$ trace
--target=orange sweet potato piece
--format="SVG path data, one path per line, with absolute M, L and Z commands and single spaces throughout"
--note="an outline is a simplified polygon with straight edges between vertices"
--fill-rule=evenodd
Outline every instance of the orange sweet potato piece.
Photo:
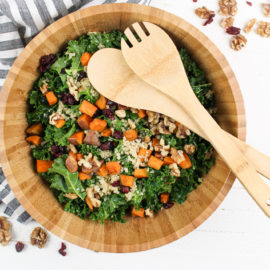
M 68 156 L 65 162 L 65 165 L 68 170 L 73 173 L 77 171 L 78 169 L 78 164 L 76 160 L 73 155 L 68 155 Z
M 167 156 L 168 157 L 165 157 L 163 161 L 164 161 L 164 164 L 162 165 L 169 165 L 175 163 L 175 162 L 171 157 Z
M 113 162 L 108 162 L 106 165 L 107 168 L 110 175 L 115 175 L 119 173 L 120 173 L 122 167 L 119 162 L 115 161 L 111 161 Z
M 81 172 L 80 171 L 78 175 L 80 180 L 82 181 L 91 179 L 91 176 L 85 173 Z
M 167 203 L 169 199 L 169 194 L 167 193 L 163 193 L 160 195 L 160 199 L 161 203 Z
M 140 109 L 138 113 L 138 115 L 139 119 L 143 118 L 147 115 L 146 114 L 145 110 Z
M 73 135 L 68 138 L 68 140 L 71 144 L 75 145 L 79 145 L 82 144 L 84 137 L 84 132 L 82 131 L 78 131 L 80 132 L 75 132 Z
M 83 100 L 79 108 L 79 110 L 83 113 L 92 117 L 96 111 L 97 109 L 97 107 L 92 104 L 88 101 L 87 100 Z
M 152 144 L 153 148 L 155 145 L 159 145 L 160 141 L 156 138 L 153 138 L 152 140 Z
M 148 176 L 148 172 L 146 168 L 142 168 L 144 169 L 135 169 L 133 173 L 134 177 L 139 178 L 147 178 Z
M 102 165 L 99 169 L 97 173 L 99 176 L 106 177 L 108 174 L 108 170 L 106 164 L 102 164 Z
M 38 173 L 40 173 L 47 172 L 50 167 L 51 169 L 53 162 L 54 161 L 44 160 L 36 160 L 36 169 Z
M 83 66 L 87 66 L 90 59 L 92 55 L 92 54 L 88 52 L 84 52 L 81 56 L 80 59 L 81 63 Z
M 76 156 L 76 160 L 79 161 L 81 159 L 83 159 L 83 155 L 81 153 L 77 153 Z
M 95 118 L 92 122 L 90 122 L 89 126 L 91 130 L 95 130 L 99 132 L 103 131 L 106 128 L 107 124 L 106 120 L 99 119 Z
M 144 218 L 144 212 L 145 212 L 143 208 L 139 208 L 139 210 L 136 210 L 136 209 L 135 205 L 132 210 L 132 216 L 137 216 L 143 218 Z
M 50 92 L 47 92 L 45 96 L 46 96 L 46 98 L 50 106 L 51 106 L 57 103 L 57 99 L 58 100 L 53 91 L 48 91 Z
M 26 138 L 26 141 L 37 146 L 40 145 L 40 144 L 42 140 L 40 136 L 34 135 L 32 136 L 30 136 Z
M 66 121 L 63 119 L 58 119 L 55 125 L 55 127 L 60 128 L 61 128 L 65 125 Z
M 76 158 L 77 160 L 77 154 L 70 150 L 69 153 L 69 155 L 73 156 L 75 160 Z
M 132 141 L 136 139 L 138 135 L 138 134 L 137 130 L 131 129 L 130 130 L 124 131 L 124 135 L 128 141 Z
M 40 123 L 36 123 L 38 124 L 34 124 L 26 129 L 26 133 L 28 134 L 35 135 L 40 135 L 42 133 L 43 129 L 42 124 Z
M 154 169 L 159 170 L 163 164 L 163 161 L 159 159 L 154 156 L 151 156 L 148 162 L 148 166 Z
M 82 114 L 77 120 L 77 122 L 80 127 L 81 128 L 85 130 L 85 129 L 89 129 L 89 125 L 91 120 L 91 117 L 90 116 L 86 114 Z
M 149 150 L 144 148 L 140 148 L 138 154 L 138 156 L 142 156 L 141 160 L 143 161 L 141 162 L 145 161 L 145 160 L 144 156 L 145 157 L 149 158 L 152 152 L 152 150 Z
M 124 175 L 120 175 L 120 181 L 123 186 L 133 187 L 132 186 L 134 185 L 135 179 L 133 176 Z
M 98 108 L 102 110 L 105 109 L 107 102 L 106 98 L 103 96 L 101 94 L 95 104 Z
M 107 128 L 106 128 L 101 132 L 101 136 L 106 137 L 108 137 L 112 135 L 112 133 L 111 129 Z
M 178 164 L 182 169 L 187 169 L 191 167 L 192 165 L 191 161 L 189 157 L 186 153 L 183 153 L 183 154 L 185 158 L 186 159 Z
M 85 200 L 85 201 L 89 208 L 92 213 L 93 210 L 93 205 L 90 198 L 86 197 Z

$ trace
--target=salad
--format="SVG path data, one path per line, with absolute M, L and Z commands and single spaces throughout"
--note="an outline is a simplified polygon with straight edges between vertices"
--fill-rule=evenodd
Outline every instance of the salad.
M 26 141 L 30 143 L 36 170 L 46 182 L 65 211 L 71 212 L 83 219 L 88 218 L 102 223 L 106 220 L 125 222 L 125 215 L 131 215 L 135 217 L 152 217 L 161 210 L 173 207 L 175 203 L 182 204 L 186 199 L 188 194 L 200 184 L 214 162 L 213 149 L 209 143 L 173 119 L 161 114 L 121 105 L 105 98 L 94 89 L 87 77 L 86 70 L 92 54 L 103 48 L 120 48 L 121 38 L 125 38 L 122 32 L 115 30 L 107 33 L 88 33 L 75 40 L 70 40 L 62 52 L 41 57 L 39 67 L 41 74 L 29 94 L 28 100 L 29 108 L 26 115 L 28 124 Z M 214 95 L 204 73 L 192 59 L 184 48 L 180 48 L 180 54 L 193 90 L 202 104 L 213 115 L 215 111 Z

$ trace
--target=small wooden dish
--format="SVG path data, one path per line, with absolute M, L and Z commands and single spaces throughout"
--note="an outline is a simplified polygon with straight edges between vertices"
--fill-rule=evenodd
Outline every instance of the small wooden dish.
M 181 205 L 176 205 L 171 209 L 162 211 L 152 219 L 127 218 L 127 224 L 107 222 L 103 225 L 89 220 L 82 220 L 72 214 L 63 211 L 61 207 L 45 183 L 35 172 L 29 145 L 25 142 L 25 130 L 27 126 L 25 115 L 27 108 L 26 100 L 34 82 L 39 76 L 38 68 L 40 57 L 46 54 L 55 53 L 62 49 L 69 40 L 91 31 L 108 31 L 114 29 L 124 30 L 127 26 L 137 21 L 149 21 L 162 27 L 169 33 L 179 47 L 185 47 L 201 67 L 206 71 L 208 79 L 213 85 L 218 109 L 217 117 L 220 127 L 245 140 L 246 130 L 245 114 L 242 96 L 236 79 L 228 63 L 222 54 L 217 48 L 207 37 L 194 27 L 182 19 L 159 9 L 133 4 L 107 4 L 78 11 L 66 16 L 49 26 L 34 38 L 26 47 L 17 59 L 10 70 L 1 93 L 0 104 L 0 139 L 1 143 L 0 156 L 2 166 L 11 188 L 20 202 L 33 218 L 53 233 L 64 239 L 77 245 L 97 251 L 116 252 L 132 252 L 145 250 L 161 246 L 180 238 L 195 229 L 213 213 L 229 191 L 234 181 L 234 177 L 223 161 L 217 156 L 215 166 L 211 169 L 201 185 L 189 195 L 187 201 Z

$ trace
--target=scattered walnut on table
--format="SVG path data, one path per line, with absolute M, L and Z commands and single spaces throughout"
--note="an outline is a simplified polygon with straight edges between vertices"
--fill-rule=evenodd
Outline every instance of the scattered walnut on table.
M 236 50 L 237 51 L 241 50 L 242 48 L 246 46 L 247 40 L 244 36 L 240 34 L 241 35 L 237 35 L 233 36 L 232 40 L 231 41 L 231 45 L 232 49 Z
M 256 22 L 256 18 L 251 19 L 249 22 L 248 22 L 244 28 L 244 32 L 247 33 L 249 33 L 252 29 Z
M 262 4 L 264 16 L 269 17 L 270 17 L 270 4 L 264 3 Z
M 30 241 L 32 245 L 36 245 L 40 248 L 44 248 L 45 244 L 46 245 L 48 238 L 48 234 L 46 230 L 40 227 L 36 227 L 32 232 L 30 237 Z
M 260 21 L 259 23 L 258 21 L 258 26 L 256 30 L 257 34 L 258 34 L 263 37 L 270 37 L 270 22 L 268 22 Z
M 12 239 L 11 234 L 11 225 L 7 220 L 5 217 L 1 216 L 0 219 L 0 243 L 4 246 L 6 246 L 10 241 Z
M 223 18 L 220 23 L 221 27 L 225 29 L 227 29 L 229 27 L 233 26 L 234 21 L 234 17 L 226 17 L 228 18 Z
M 213 11 L 208 10 L 204 5 L 203 7 L 199 8 L 198 7 L 195 11 L 195 14 L 202 19 L 208 19 L 209 17 L 214 15 L 216 13 Z
M 237 4 L 236 0 L 219 0 L 219 5 L 220 9 L 219 10 L 219 14 L 223 15 L 224 16 L 235 16 L 238 10 L 237 5 Z

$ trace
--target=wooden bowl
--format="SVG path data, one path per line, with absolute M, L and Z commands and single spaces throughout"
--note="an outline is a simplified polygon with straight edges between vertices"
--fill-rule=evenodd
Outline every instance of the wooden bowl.
M 132 4 L 106 4 L 108 5 L 97 6 L 78 11 L 66 16 L 49 26 L 34 38 L 26 47 L 17 59 L 10 70 L 1 93 L 1 122 L 0 131 L 1 147 L 0 151 L 1 161 L 5 175 L 12 190 L 22 205 L 34 219 L 53 233 L 64 239 L 77 245 L 97 251 L 116 252 L 132 252 L 145 250 L 161 246 L 177 239 L 192 231 L 210 216 L 222 201 L 232 185 L 235 178 L 222 160 L 217 157 L 215 166 L 211 169 L 201 185 L 189 195 L 187 201 L 181 205 L 176 205 L 171 209 L 162 211 L 152 219 L 128 218 L 126 224 L 107 222 L 103 225 L 89 220 L 83 220 L 72 214 L 65 212 L 57 201 L 48 187 L 35 171 L 29 145 L 25 142 L 25 130 L 27 126 L 25 115 L 27 108 L 26 102 L 28 94 L 39 75 L 38 69 L 40 57 L 46 54 L 55 53 L 62 49 L 68 41 L 90 31 L 106 31 L 114 29 L 124 30 L 127 26 L 136 21 L 149 21 L 163 27 L 173 38 L 178 46 L 184 46 L 199 64 L 207 73 L 207 77 L 212 84 L 216 96 L 218 111 L 217 117 L 220 125 L 226 130 L 245 140 L 245 115 L 243 101 L 239 87 L 232 70 L 222 54 L 217 48 L 207 37 L 194 27 L 182 19 L 166 12 L 155 8 Z

